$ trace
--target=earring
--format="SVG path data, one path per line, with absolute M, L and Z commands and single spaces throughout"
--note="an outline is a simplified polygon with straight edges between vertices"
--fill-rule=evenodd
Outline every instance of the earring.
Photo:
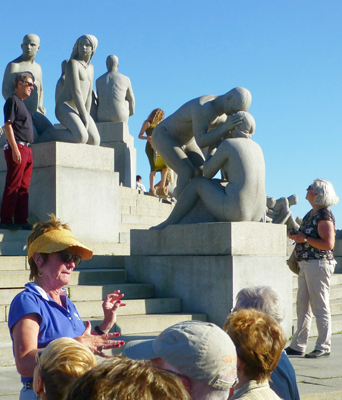
M 42 277 L 43 276 L 43 272 L 39 271 L 38 274 L 39 277 Z

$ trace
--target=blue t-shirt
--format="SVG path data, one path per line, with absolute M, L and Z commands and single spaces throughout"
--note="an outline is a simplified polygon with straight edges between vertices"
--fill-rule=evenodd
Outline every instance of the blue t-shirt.
M 79 315 L 75 306 L 67 296 L 67 290 L 64 291 L 65 297 L 62 301 L 68 306 L 65 308 L 57 303 L 40 287 L 34 283 L 29 283 L 25 285 L 25 290 L 16 295 L 11 304 L 9 312 L 8 323 L 12 340 L 13 342 L 12 328 L 22 317 L 28 314 L 33 313 L 38 315 L 39 330 L 38 339 L 38 348 L 45 348 L 52 340 L 63 337 L 68 337 L 73 338 L 82 335 L 86 329 Z M 22 382 L 28 382 L 34 378 L 25 378 L 21 377 Z

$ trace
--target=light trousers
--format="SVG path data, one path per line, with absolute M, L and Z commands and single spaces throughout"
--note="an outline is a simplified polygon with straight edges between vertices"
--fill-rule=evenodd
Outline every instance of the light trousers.
M 312 315 L 316 316 L 316 321 L 318 333 L 318 338 L 316 342 L 315 349 L 321 351 L 330 352 L 331 342 L 331 318 L 329 302 L 330 294 L 330 278 L 334 270 L 336 264 L 335 260 L 318 259 L 320 260 L 314 260 L 302 261 L 298 262 L 300 270 L 298 278 L 297 309 L 297 329 L 290 346 L 295 350 L 304 352 L 306 348 L 311 325 Z

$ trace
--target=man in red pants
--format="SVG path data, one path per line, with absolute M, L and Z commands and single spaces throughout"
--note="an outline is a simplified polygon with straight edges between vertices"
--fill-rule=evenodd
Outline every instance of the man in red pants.
M 30 73 L 24 72 L 16 76 L 14 84 L 14 94 L 7 99 L 4 107 L 5 127 L 5 131 L 7 142 L 4 147 L 5 158 L 7 165 L 7 171 L 5 187 L 2 200 L 1 209 L 1 220 L 0 229 L 7 229 L 14 230 L 18 229 L 31 230 L 33 226 L 27 222 L 28 214 L 28 194 L 33 166 L 31 144 L 33 141 L 33 128 L 31 115 L 27 109 L 23 100 L 30 96 L 34 86 L 34 78 Z

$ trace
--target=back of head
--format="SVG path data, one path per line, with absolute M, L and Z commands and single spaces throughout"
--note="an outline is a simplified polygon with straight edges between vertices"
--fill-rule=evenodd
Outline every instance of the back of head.
M 339 198 L 336 194 L 333 186 L 331 182 L 327 180 L 318 178 L 319 179 L 315 179 L 311 186 L 312 190 L 316 193 L 316 197 L 315 198 L 314 203 L 322 207 L 328 207 L 337 204 L 339 200 Z
M 243 374 L 250 380 L 255 380 L 259 383 L 270 379 L 270 375 L 277 365 L 286 342 L 285 334 L 280 326 L 273 317 L 255 309 L 243 309 L 234 312 L 229 315 L 225 324 L 224 328 L 235 344 L 238 357 L 243 361 Z
M 252 99 L 251 93 L 248 89 L 241 87 L 236 87 L 228 92 L 227 95 L 231 96 L 231 106 L 233 110 L 234 114 L 235 113 L 239 111 L 247 111 L 250 107 Z
M 175 375 L 155 367 L 148 361 L 134 361 L 122 356 L 116 356 L 105 361 L 98 366 L 89 371 L 75 382 L 70 389 L 64 400 L 81 400 L 85 399 L 90 400 L 125 400 L 129 399 L 136 400 L 190 400 L 190 396 L 179 379 Z
M 62 338 L 52 341 L 40 354 L 38 363 L 40 370 L 39 374 L 43 377 L 46 394 L 49 400 L 62 399 L 66 393 L 71 383 L 77 378 L 81 376 L 89 370 L 97 365 L 96 359 L 92 352 L 87 347 L 73 339 L 67 338 Z
M 147 121 L 151 124 L 157 124 L 163 120 L 164 116 L 164 112 L 162 109 L 158 108 L 156 109 L 154 109 L 149 115 L 147 119 Z
M 117 68 L 119 64 L 119 61 L 117 56 L 115 55 L 109 55 L 106 60 L 106 62 L 107 70 L 110 71 L 114 68 Z
M 240 115 L 243 117 L 241 125 L 236 126 L 232 132 L 232 137 L 240 137 L 249 138 L 254 134 L 256 126 L 255 121 L 252 115 L 247 112 L 244 111 L 240 111 L 235 114 Z
M 272 316 L 278 323 L 282 322 L 285 316 L 285 313 L 282 299 L 278 293 L 269 286 L 255 286 L 243 288 L 239 291 L 236 297 L 236 303 L 233 311 L 237 311 L 241 309 L 247 309 L 251 308 L 256 309 Z

